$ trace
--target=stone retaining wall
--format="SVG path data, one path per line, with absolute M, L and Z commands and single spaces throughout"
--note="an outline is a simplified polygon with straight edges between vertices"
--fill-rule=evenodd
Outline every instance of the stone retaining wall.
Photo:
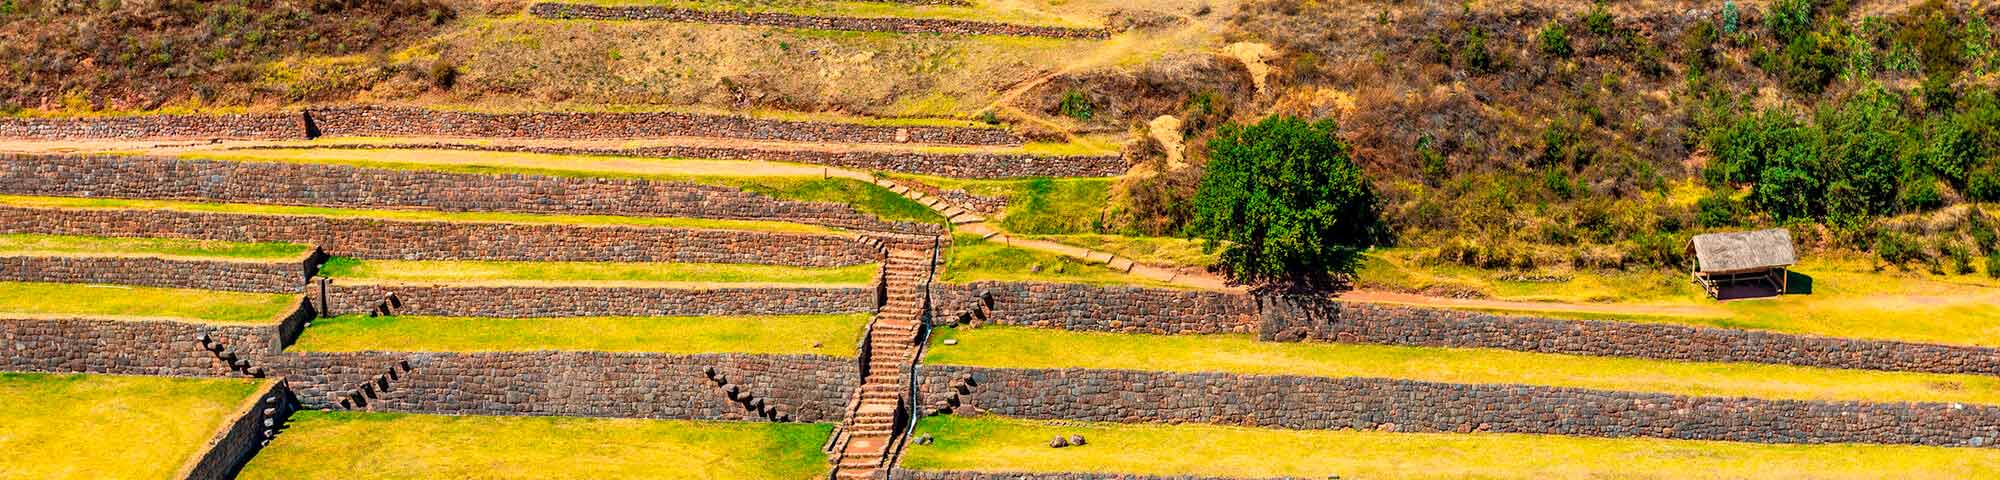
M 113 320 L 82 318 L 0 318 L 0 371 L 70 372 L 137 375 L 194 376 L 242 376 L 196 340 L 198 335 L 206 334 L 243 358 L 256 358 L 269 356 L 295 341 L 307 321 L 315 316 L 310 304 L 301 299 L 298 307 L 277 317 L 268 325 L 216 325 L 160 320 Z M 262 364 L 253 360 L 253 367 Z
M 69 139 L 121 138 L 234 139 L 307 139 L 307 115 L 320 136 L 423 136 L 580 139 L 620 139 L 689 136 L 832 143 L 905 143 L 963 145 L 1021 145 L 1025 140 L 1004 129 L 971 127 L 877 126 L 847 123 L 758 119 L 749 117 L 663 112 L 582 113 L 578 112 L 483 113 L 377 106 L 349 106 L 286 112 L 220 115 L 152 115 L 58 118 L 0 117 L 0 138 Z
M 530 8 L 530 14 L 542 18 L 600 20 L 642 20 L 761 26 L 822 30 L 841 30 L 925 34 L 955 34 L 1024 36 L 1075 39 L 1106 39 L 1112 33 L 1109 29 L 1044 26 L 932 18 L 818 16 L 771 12 L 714 11 L 660 6 L 601 6 L 555 3 L 538 3 Z
M 325 353 L 289 353 L 272 359 L 275 369 L 288 377 L 306 408 L 331 408 L 363 384 L 395 367 L 399 371 L 365 408 L 369 410 L 443 414 L 582 416 L 720 420 L 747 420 L 759 417 L 730 398 L 705 376 L 704 368 L 714 367 L 721 376 L 803 422 L 835 422 L 843 419 L 846 400 L 858 383 L 858 368 L 852 359 L 807 355 L 703 354 L 683 356 L 629 353 L 539 352 L 433 353 L 361 352 Z M 397 368 L 406 361 L 408 371 Z
M 939 225 L 887 222 L 845 204 L 781 200 L 731 187 L 637 179 L 581 178 L 523 175 L 486 175 L 417 170 L 370 169 L 339 165 L 240 162 L 116 156 L 23 155 L 0 156 L 0 193 L 14 194 L 257 203 L 354 208 L 422 208 L 449 211 L 495 211 L 549 214 L 619 215 L 783 221 L 862 230 L 908 233 L 938 233 Z
M 873 308 L 872 289 L 866 286 L 812 288 L 808 287 L 770 288 L 754 287 L 689 289 L 622 287 L 487 287 L 475 286 L 346 284 L 336 278 L 327 294 L 334 314 L 364 314 L 393 292 L 403 305 L 395 313 L 403 315 L 490 317 L 650 316 L 834 314 L 870 312 Z
M 266 431 L 274 432 L 293 413 L 296 403 L 284 379 L 267 382 L 231 416 L 234 420 L 225 425 L 204 447 L 201 453 L 184 466 L 178 478 L 192 480 L 232 480 L 240 470 L 261 448 L 267 437 Z M 266 427 L 266 420 L 273 424 Z
M 1517 385 L 1471 385 L 1370 378 L 1336 378 L 1074 369 L 1052 371 L 932 365 L 922 368 L 922 390 L 927 404 L 947 397 L 952 379 L 969 376 L 976 385 L 963 408 L 1020 418 L 1118 422 L 1180 423 L 1187 422 L 1292 429 L 1353 429 L 1407 432 L 1492 432 L 1781 443 L 1865 443 L 1952 446 L 1992 446 L 2000 434 L 2000 407 L 1962 404 L 1837 402 L 1701 397 Z
M 154 237 L 249 242 L 284 242 L 318 245 L 333 255 L 377 259 L 629 262 L 746 263 L 824 267 L 856 265 L 880 261 L 880 252 L 851 238 L 819 234 L 642 227 L 409 221 L 282 215 L 212 213 L 157 210 L 24 208 L 0 206 L 0 232 L 129 237 Z
M 443 142 L 326 145 L 314 148 L 369 149 L 445 149 L 554 154 L 617 155 L 632 156 L 797 162 L 873 171 L 891 171 L 961 178 L 997 179 L 1040 176 L 1059 177 L 1096 177 L 1120 175 L 1129 167 L 1120 155 L 1038 155 L 1034 154 L 894 152 L 886 151 L 836 151 L 742 147 L 679 146 L 675 145 L 620 147 L 584 147 L 509 145 L 489 145 Z M 284 146 L 246 146 L 241 149 L 296 148 Z
M 1680 361 L 1765 363 L 1834 368 L 2000 375 L 2000 348 L 1852 339 L 1664 324 L 1571 320 L 1406 306 L 1334 301 L 1319 305 L 1310 302 L 1259 300 L 1237 293 L 1075 284 L 1012 282 L 979 282 L 961 285 L 939 284 L 934 291 L 939 320 L 949 321 L 979 307 L 979 292 L 991 292 L 994 299 L 987 322 L 1073 330 L 1152 334 L 1257 333 L 1265 341 L 1311 340 L 1394 345 L 1502 349 L 1545 353 L 1632 357 Z
M 49 257 L 33 256 L 0 256 L 0 280 L 36 282 L 92 283 L 267 293 L 300 293 L 303 289 L 306 271 L 313 267 L 304 258 L 292 261 L 239 261 L 97 256 Z
M 1245 295 L 1223 292 L 1061 283 L 984 281 L 965 284 L 935 284 L 932 291 L 939 320 L 951 320 L 985 305 L 982 294 L 990 294 L 992 301 L 983 322 L 1085 331 L 1169 334 L 1249 333 L 1257 328 L 1253 305 Z

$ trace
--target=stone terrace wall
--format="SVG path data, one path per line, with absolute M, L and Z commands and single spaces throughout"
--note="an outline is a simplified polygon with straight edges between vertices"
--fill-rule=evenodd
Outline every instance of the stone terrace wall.
M 1085 331 L 1170 334 L 1223 333 L 1251 333 L 1257 328 L 1252 303 L 1244 295 L 1222 292 L 1059 283 L 1019 282 L 975 282 L 967 284 L 937 284 L 933 286 L 934 304 L 939 320 L 950 320 L 983 304 L 981 293 L 991 293 L 993 302 L 985 322 Z
M 205 447 L 202 452 L 188 463 L 177 478 L 192 480 L 232 480 L 240 470 L 261 448 L 265 439 L 266 420 L 279 425 L 293 412 L 295 403 L 285 381 L 280 379 L 267 382 L 258 393 L 249 399 L 233 415 L 234 420 L 228 423 Z
M 531 213 L 654 216 L 785 221 L 853 229 L 910 233 L 936 233 L 942 229 L 938 225 L 886 222 L 841 203 L 784 201 L 730 187 L 632 179 L 583 178 L 519 175 L 489 175 L 363 168 L 335 165 L 235 162 L 136 157 L 39 155 L 7 155 L 0 160 L 0 193 L 43 195 L 262 203 L 357 208 L 414 207 L 454 211 L 503 211 Z
M 643 227 L 407 221 L 279 215 L 256 215 L 143 210 L 56 209 L 0 207 L 0 232 L 131 237 L 155 237 L 254 242 L 286 242 L 319 245 L 333 255 L 380 259 L 644 262 L 747 263 L 811 266 L 844 266 L 878 262 L 880 253 L 856 240 L 832 235 Z
M 673 137 L 716 137 L 805 142 L 890 144 L 897 143 L 1010 146 L 1024 144 L 1024 139 L 1004 129 L 971 127 L 879 126 L 845 123 L 758 119 L 749 117 L 663 112 L 585 113 L 565 112 L 481 113 L 375 106 L 311 109 L 310 114 L 322 134 L 332 136 L 427 136 L 584 139 L 619 139 Z
M 725 420 L 748 420 L 756 416 L 732 400 L 703 374 L 707 367 L 803 422 L 830 422 L 842 420 L 847 399 L 860 380 L 854 359 L 807 355 L 706 354 L 681 356 L 624 353 L 546 352 L 434 353 L 353 352 L 287 354 L 274 359 L 275 370 L 288 377 L 306 408 L 331 407 L 342 397 L 403 361 L 410 367 L 389 381 L 388 390 L 369 402 L 366 409 L 420 413 L 500 415 L 537 415 Z
M 1168 334 L 1255 332 L 1266 341 L 1312 340 L 1396 345 L 1504 349 L 1546 353 L 1647 358 L 1679 361 L 1764 363 L 1836 368 L 2000 375 L 2000 348 L 1850 339 L 1678 325 L 1570 320 L 1418 307 L 1334 301 L 1314 308 L 1255 300 L 1247 294 L 1074 284 L 1007 282 L 980 282 L 962 285 L 939 284 L 934 291 L 939 320 L 950 320 L 979 306 L 978 293 L 990 290 L 994 299 L 988 322 L 1085 331 Z
M 0 371 L 70 372 L 139 375 L 195 376 L 237 376 L 228 365 L 203 348 L 196 338 L 196 334 L 205 333 L 227 345 L 240 355 L 259 356 L 275 352 L 277 329 L 271 326 L 219 326 L 167 321 L 124 321 L 120 320 L 0 318 Z
M 1408 432 L 1493 432 L 1785 443 L 1868 443 L 1955 446 L 1992 446 L 2000 434 L 2000 407 L 1960 404 L 1832 402 L 1700 397 L 1514 385 L 1470 385 L 1369 378 L 1332 378 L 1074 369 L 1035 370 L 926 365 L 921 372 L 925 399 L 943 399 L 952 379 L 970 375 L 976 385 L 967 404 L 980 411 L 1021 418 L 1122 422 L 1203 423 L 1297 429 L 1357 429 Z
M 36 118 L 0 117 L 0 138 L 59 139 L 125 139 L 138 138 L 193 139 L 228 138 L 237 139 L 272 139 L 305 138 L 303 116 L 300 112 L 212 115 L 159 115 L 64 118 Z
M 1043 26 L 932 18 L 864 17 L 817 16 L 770 12 L 711 11 L 659 6 L 627 6 L 611 7 L 556 3 L 538 3 L 530 8 L 530 14 L 541 18 L 598 20 L 644 20 L 779 27 L 821 30 L 841 30 L 905 33 L 1027 36 L 1073 39 L 1105 39 L 1112 33 L 1109 29 Z
M 872 288 L 864 286 L 816 288 L 727 288 L 691 289 L 619 287 L 495 287 L 416 285 L 346 285 L 336 278 L 327 295 L 334 314 L 364 314 L 393 292 L 403 305 L 397 314 L 484 317 L 650 316 L 830 314 L 870 312 L 873 307 Z
M 585 147 L 510 145 L 489 145 L 443 142 L 417 143 L 327 145 L 319 148 L 377 149 L 445 149 L 557 154 L 618 155 L 632 156 L 799 162 L 873 171 L 879 170 L 963 178 L 1013 178 L 1039 176 L 1064 177 L 1120 176 L 1129 166 L 1120 155 L 1050 155 L 983 153 L 939 153 L 864 151 L 843 151 L 671 145 L 630 147 Z M 245 146 L 246 150 L 283 148 L 279 146 Z
M 1243 477 L 1187 476 L 1183 475 L 1167 476 L 1087 472 L 989 472 L 934 470 L 913 470 L 897 467 L 889 475 L 890 480 L 1249 480 Z
M 1493 348 L 1548 353 L 1649 358 L 1681 361 L 1770 363 L 1820 367 L 1944 373 L 2000 374 L 2000 351 L 1993 348 L 1850 339 L 1678 325 L 1569 320 L 1351 302 L 1333 302 L 1337 315 L 1330 322 L 1298 317 L 1277 319 L 1263 327 L 1267 331 L 1303 329 L 1307 338 L 1329 341 L 1448 347 Z
M 247 292 L 278 293 L 297 293 L 303 291 L 305 267 L 300 261 L 271 262 L 174 259 L 143 257 L 105 257 L 97 256 L 63 257 L 0 256 L 0 280 L 38 282 L 97 283 Z
M 374 106 L 352 106 L 309 110 L 313 126 L 323 135 L 610 139 L 692 136 L 831 143 L 908 143 L 966 145 L 1021 145 L 1025 140 L 1003 129 L 951 127 L 893 127 L 841 123 L 756 119 L 747 117 L 661 112 L 611 113 L 546 112 L 495 114 Z M 307 138 L 306 111 L 224 115 L 152 115 L 109 117 L 49 118 L 0 117 L 0 138 L 71 139 L 113 138 L 244 139 L 300 139 Z

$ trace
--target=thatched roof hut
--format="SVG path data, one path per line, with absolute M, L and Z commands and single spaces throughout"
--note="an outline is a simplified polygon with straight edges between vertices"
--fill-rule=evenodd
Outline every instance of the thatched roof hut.
M 1721 298 L 1723 289 L 1761 283 L 1775 290 L 1772 294 L 1783 294 L 1788 286 L 1788 267 L 1797 263 L 1797 255 L 1788 230 L 1780 228 L 1755 231 L 1715 233 L 1693 236 L 1688 245 L 1691 273 L 1697 283 L 1702 285 L 1712 297 Z

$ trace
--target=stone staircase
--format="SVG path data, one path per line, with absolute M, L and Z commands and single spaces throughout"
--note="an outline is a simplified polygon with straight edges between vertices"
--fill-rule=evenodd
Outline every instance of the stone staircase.
M 907 430 L 915 400 L 911 396 L 911 370 L 918 355 L 925 319 L 929 306 L 927 292 L 935 261 L 935 244 L 922 248 L 891 244 L 887 249 L 882 281 L 886 288 L 885 300 L 868 332 L 863 352 L 865 369 L 857 400 L 830 445 L 836 465 L 831 476 L 836 479 L 875 479 L 887 472 L 903 433 Z

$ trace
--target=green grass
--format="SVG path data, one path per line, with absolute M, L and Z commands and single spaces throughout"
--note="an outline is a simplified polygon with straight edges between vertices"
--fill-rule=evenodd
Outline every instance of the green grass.
M 1169 268 L 1180 267 L 1197 267 L 1204 268 L 1214 265 L 1218 260 L 1220 252 L 1203 252 L 1201 240 L 1195 240 L 1165 237 L 1145 237 L 1091 234 L 1069 235 L 1026 235 L 1022 237 L 1072 245 L 1107 252 L 1145 264 Z
M 1651 323 L 1665 323 L 1853 338 L 2000 347 L 2000 282 L 1975 275 L 1941 275 L 1890 270 L 1877 271 L 1870 261 L 1835 257 L 1806 258 L 1793 271 L 1811 278 L 1811 293 L 1725 302 L 1713 302 L 1689 282 L 1684 272 L 1660 270 L 1620 272 L 1572 271 L 1530 273 L 1557 274 L 1557 281 L 1520 281 L 1520 274 L 1424 263 L 1421 251 L 1391 250 L 1373 253 L 1360 273 L 1361 286 L 1397 290 L 1438 289 L 1479 292 L 1493 299 L 1524 302 L 1504 309 L 1515 313 L 1569 317 L 1576 314 L 1548 314 L 1535 311 L 1535 302 L 1626 306 L 1634 311 L 1586 315 L 1589 319 Z M 1644 306 L 1711 307 L 1716 314 L 1704 316 L 1646 314 Z
M 841 203 L 889 221 L 942 223 L 944 218 L 922 205 L 873 184 L 853 179 L 803 175 L 730 174 L 731 170 L 754 171 L 762 162 L 616 156 L 412 149 L 267 149 L 217 152 L 187 152 L 181 157 L 225 161 L 332 164 L 371 168 L 479 174 L 512 174 L 580 178 L 626 178 L 732 187 L 785 200 Z M 780 163 L 776 168 L 788 171 L 813 170 L 819 167 Z
M 492 416 L 457 416 L 305 411 L 295 414 L 287 431 L 260 453 L 241 471 L 240 480 L 354 480 L 430 478 L 527 479 L 574 478 L 605 479 L 706 479 L 743 478 L 808 480 L 823 475 L 828 467 L 819 447 L 831 432 L 830 425 L 670 420 Z
M 334 256 L 323 267 L 320 274 L 340 279 L 385 282 L 499 283 L 573 283 L 596 282 L 651 283 L 667 282 L 686 283 L 737 283 L 855 285 L 869 283 L 878 267 L 872 264 L 825 268 L 771 265 L 643 262 L 557 262 L 368 260 Z
M 855 345 L 868 320 L 868 314 L 831 315 L 624 317 L 492 318 L 404 316 L 380 317 L 346 316 L 317 320 L 290 350 L 307 351 L 533 351 L 540 350 L 644 352 L 679 354 L 735 352 L 765 354 L 818 354 L 834 356 L 855 356 Z
M 0 373 L 0 442 L 0 478 L 37 479 L 170 479 L 229 419 L 230 414 L 256 392 L 257 383 L 249 380 L 127 376 Z
M 1111 178 L 1054 178 L 1040 177 L 1017 179 L 965 179 L 903 174 L 890 174 L 895 178 L 919 182 L 947 190 L 962 190 L 974 195 L 1007 198 L 1008 205 L 997 218 L 1000 226 L 1009 233 L 1027 235 L 1050 235 L 1094 233 L 1103 230 L 1102 222 L 1111 201 Z
M 976 329 L 941 329 L 926 359 L 927 363 L 1016 368 L 1079 368 L 1342 377 L 1392 378 L 1463 384 L 1517 384 L 1705 396 L 1838 401 L 1917 402 L 1955 402 L 2000 405 L 2000 377 L 1833 369 L 1750 363 L 1679 362 L 1631 358 L 1543 354 L 1504 350 L 1323 343 L 1259 342 L 1249 335 L 1184 335 L 1178 336 L 1077 332 L 1019 327 L 990 326 Z M 948 338 L 959 339 L 959 345 L 945 346 L 938 342 Z
M 282 313 L 289 312 L 298 305 L 298 295 L 252 293 L 130 286 L 26 282 L 0 282 L 0 315 L 63 316 L 122 318 L 152 318 L 223 324 L 270 324 Z
M 208 240 L 27 234 L 0 234 L 0 254 L 43 256 L 87 255 L 139 255 L 254 260 L 290 260 L 300 257 L 311 250 L 312 246 L 278 242 L 231 242 Z
M 1170 288 L 1174 285 L 1126 274 L 1100 265 L 1086 263 L 1070 257 L 1009 246 L 972 235 L 956 235 L 952 248 L 946 252 L 948 258 L 943 281 L 954 283 L 964 283 L 978 281 L 1030 281 L 1116 285 L 1132 285 Z
M 1107 472 L 1159 475 L 1213 475 L 1239 477 L 1351 478 L 1444 479 L 1789 479 L 1980 478 L 2000 470 L 2000 449 L 1844 444 L 1822 445 L 1771 444 L 1634 438 L 1624 439 L 1514 434 L 1453 434 L 1263 429 L 1193 424 L 1174 425 L 1031 421 L 996 417 L 926 416 L 918 425 L 918 433 L 935 435 L 934 445 L 910 445 L 900 465 L 910 469 L 1048 472 Z M 1085 435 L 1087 446 L 1055 449 L 1046 445 L 1055 435 Z
M 789 222 L 591 215 L 560 215 L 495 212 L 451 212 L 432 210 L 351 209 L 277 205 L 176 201 L 0 195 L 0 205 L 43 208 L 149 210 L 198 213 L 252 214 L 306 216 L 329 218 L 478 223 L 546 224 L 597 226 L 661 227 L 831 234 L 839 231 L 827 227 Z

